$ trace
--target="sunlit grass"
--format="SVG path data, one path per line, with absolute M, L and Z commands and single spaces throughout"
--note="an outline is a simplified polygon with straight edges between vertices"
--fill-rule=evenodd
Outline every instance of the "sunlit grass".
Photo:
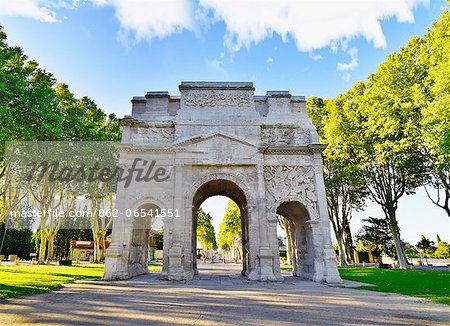
M 81 278 L 100 278 L 103 273 L 103 265 L 91 264 L 87 265 L 64 266 L 44 265 L 24 265 L 20 266 L 4 265 L 0 265 L 0 300 L 3 299 L 25 295 L 49 292 L 59 287 L 64 283 L 69 283 Z
M 446 271 L 424 270 L 390 270 L 374 268 L 365 268 L 343 267 L 338 269 L 341 276 L 344 279 L 368 283 L 376 286 L 363 286 L 357 288 L 374 291 L 396 293 L 419 297 L 438 302 L 450 305 L 450 272 Z
M 420 270 L 392 270 L 373 268 L 340 267 L 339 271 L 341 278 L 375 285 L 376 286 L 362 286 L 357 288 L 374 291 L 396 293 L 424 298 L 430 300 L 450 305 L 450 272 L 446 271 Z M 280 265 L 281 271 L 292 271 L 292 265 Z
M 21 296 L 48 292 L 58 288 L 63 284 L 72 282 L 78 279 L 93 278 L 101 278 L 103 274 L 104 264 L 80 264 L 82 265 L 66 266 L 44 265 L 0 265 L 0 300 Z M 153 263 L 149 265 L 149 272 L 157 272 L 161 270 L 161 264 Z

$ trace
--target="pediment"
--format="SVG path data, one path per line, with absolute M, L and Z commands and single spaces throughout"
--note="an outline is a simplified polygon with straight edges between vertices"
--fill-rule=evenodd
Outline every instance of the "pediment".
M 256 146 L 240 138 L 234 136 L 230 136 L 222 133 L 216 133 L 211 135 L 201 136 L 195 136 L 175 143 L 174 146 L 177 147 L 186 147 L 192 145 L 198 144 L 204 142 L 204 143 L 215 142 L 223 142 L 221 141 L 229 142 L 251 147 L 256 147 Z
M 187 152 L 191 152 L 198 162 L 212 164 L 235 164 L 245 162 L 254 158 L 257 153 L 257 147 L 254 145 L 244 140 L 220 133 L 209 135 L 189 138 L 174 145 L 175 147 Z

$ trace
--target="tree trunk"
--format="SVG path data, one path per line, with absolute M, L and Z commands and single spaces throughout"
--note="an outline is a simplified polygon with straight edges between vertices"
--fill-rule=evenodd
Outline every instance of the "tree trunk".
M 93 252 L 94 250 L 93 261 L 94 263 L 98 263 L 99 261 L 99 243 L 100 241 L 98 231 L 96 233 L 93 229 L 93 237 L 94 245 Z
M 48 249 L 47 260 L 51 260 L 53 259 L 54 251 L 54 244 L 55 236 L 57 235 L 49 235 L 48 238 Z
M 343 235 L 335 235 L 337 236 L 336 239 L 338 245 L 339 255 L 339 265 L 342 266 L 347 266 L 347 257 L 345 248 L 344 243 Z
M 106 248 L 106 230 L 101 230 L 101 245 L 102 249 L 101 253 L 100 262 L 104 262 L 105 258 Z
M 385 210 L 386 218 L 395 246 L 397 256 L 399 264 L 400 269 L 407 269 L 408 265 L 407 259 L 401 242 L 400 233 L 398 226 L 398 223 L 396 219 L 396 211 L 394 208 L 392 208 Z
M 40 235 L 40 243 L 39 252 L 38 263 L 40 264 L 44 264 L 45 262 L 46 255 L 47 241 L 47 237 L 44 230 L 42 229 L 41 228 Z
M 347 220 L 346 226 L 344 230 L 344 239 L 343 243 L 346 251 L 346 255 L 347 263 L 351 263 L 350 264 L 354 261 L 353 252 L 353 244 L 350 226 L 350 224 Z
M 290 232 L 289 223 L 285 218 L 283 222 L 286 235 L 286 252 L 287 264 L 290 265 L 292 264 L 292 242 Z

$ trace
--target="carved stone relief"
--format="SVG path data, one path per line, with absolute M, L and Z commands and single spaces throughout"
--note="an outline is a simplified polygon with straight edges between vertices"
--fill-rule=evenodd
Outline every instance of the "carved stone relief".
M 271 127 L 265 127 L 261 129 L 261 139 L 263 144 L 270 146 L 277 146 L 300 145 L 304 145 L 309 144 L 310 140 L 309 133 L 304 130 L 299 128 L 285 127 L 278 127 L 275 126 Z
M 296 197 L 304 200 L 312 205 L 314 205 L 317 200 L 315 192 L 314 179 L 314 171 L 313 167 L 293 166 L 264 166 L 264 175 L 266 186 L 266 191 L 268 202 L 274 203 L 276 201 L 283 198 Z
M 263 128 L 261 131 L 261 136 L 263 144 L 274 146 L 287 145 L 293 145 L 295 140 L 295 129 L 291 128 Z
M 135 132 L 131 136 L 131 140 L 134 142 L 141 143 L 164 142 L 173 141 L 174 137 L 174 128 L 170 127 L 156 127 L 152 128 L 137 128 Z
M 188 92 L 183 98 L 183 102 L 185 106 L 194 107 L 227 107 L 250 106 L 253 100 L 253 96 L 251 92 L 235 91 L 228 91 L 218 90 L 213 92 L 209 91 L 202 91 Z

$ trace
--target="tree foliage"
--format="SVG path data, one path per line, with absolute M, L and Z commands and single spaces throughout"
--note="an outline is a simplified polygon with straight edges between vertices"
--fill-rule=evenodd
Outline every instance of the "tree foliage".
M 344 94 L 333 100 L 323 100 L 319 98 L 312 97 L 308 99 L 307 107 L 309 115 L 317 129 L 321 142 L 330 144 L 323 153 L 324 161 L 324 178 L 325 182 L 328 207 L 328 214 L 331 222 L 338 246 L 339 254 L 339 261 L 342 266 L 352 261 L 352 252 L 353 246 L 350 227 L 350 222 L 353 210 L 362 208 L 366 194 L 361 175 L 357 166 L 352 156 L 348 154 L 349 149 L 340 148 L 349 144 L 346 139 L 353 137 L 354 132 L 357 132 L 356 128 L 347 122 L 345 112 L 352 109 L 352 102 L 347 101 L 348 94 Z M 334 128 L 338 128 L 340 132 L 336 133 Z
M 349 190 L 356 190 L 356 200 L 354 207 L 358 207 L 365 195 L 372 201 L 380 205 L 396 248 L 396 253 L 401 267 L 405 268 L 407 263 L 403 248 L 396 215 L 400 198 L 414 193 L 417 187 L 427 184 L 437 190 L 438 196 L 434 198 L 430 195 L 434 203 L 449 212 L 450 191 L 449 186 L 449 161 L 447 140 L 450 127 L 450 55 L 450 14 L 446 10 L 423 37 L 412 37 L 406 46 L 388 56 L 385 61 L 378 66 L 376 73 L 369 75 L 366 82 L 357 82 L 350 90 L 332 99 L 310 99 L 308 104 L 309 112 L 322 138 L 329 146 L 324 153 L 327 191 L 330 217 L 336 234 L 342 234 L 342 228 L 348 223 L 343 217 L 351 215 L 345 213 L 345 208 L 351 213 L 352 200 L 348 199 L 339 202 L 339 198 L 343 199 L 350 195 Z M 365 193 L 359 190 L 359 186 L 363 186 Z
M 2 249 L 0 253 L 6 257 L 9 255 L 17 255 L 22 259 L 29 259 L 31 251 L 33 253 L 34 244 L 32 238 L 33 232 L 29 229 L 11 229 L 5 230 L 5 223 L 0 223 L 0 244 L 4 239 Z
M 8 212 L 18 203 L 10 198 L 18 198 L 18 194 L 11 195 L 11 191 L 18 190 L 12 188 L 6 179 L 7 166 L 4 160 L 5 148 L 5 142 L 13 140 L 40 141 L 57 141 L 61 140 L 70 141 L 118 141 L 121 136 L 120 122 L 114 114 L 107 115 L 97 106 L 95 102 L 87 97 L 77 98 L 70 91 L 68 86 L 64 84 L 58 84 L 52 74 L 40 68 L 37 62 L 28 58 L 20 47 L 12 47 L 7 44 L 7 36 L 0 25 L 0 195 L 2 199 L 0 203 L 0 223 L 8 216 Z M 53 243 L 59 228 L 55 226 L 50 229 L 42 229 L 39 238 L 41 242 L 41 262 L 43 253 L 48 244 L 51 257 L 52 254 Z M 42 189 L 45 193 L 49 193 L 52 189 Z
M 214 227 L 212 223 L 212 218 L 210 214 L 205 212 L 202 208 L 199 208 L 197 212 L 197 241 L 199 242 L 203 249 L 208 250 L 217 250 L 217 244 L 216 240 Z
M 417 86 L 418 91 L 415 99 L 422 108 L 422 130 L 423 146 L 427 159 L 426 163 L 427 171 L 427 185 L 435 189 L 432 192 L 425 188 L 429 197 L 435 205 L 445 210 L 450 218 L 450 77 L 450 11 L 445 11 L 438 21 L 434 22 L 432 29 L 428 30 L 422 40 L 420 59 L 422 64 L 428 68 L 421 84 Z
M 372 251 L 374 255 L 378 256 L 384 253 L 391 257 L 396 258 L 395 245 L 390 235 L 389 228 L 385 218 L 378 218 L 370 217 L 363 220 L 363 225 L 357 236 L 357 245 L 356 249 L 360 251 Z
M 227 206 L 225 214 L 223 218 L 219 227 L 218 238 L 218 246 L 223 249 L 229 249 L 233 248 L 235 236 L 242 237 L 241 217 L 239 208 L 235 202 L 229 199 Z
M 433 254 L 433 257 L 438 258 L 446 258 L 450 257 L 450 246 L 447 242 L 439 241 L 441 242 L 437 243 L 437 247 Z
M 435 243 L 423 235 L 421 235 L 421 239 L 420 240 L 417 244 L 416 247 L 424 254 L 428 255 L 428 256 L 432 255 L 435 250 L 436 250 Z

